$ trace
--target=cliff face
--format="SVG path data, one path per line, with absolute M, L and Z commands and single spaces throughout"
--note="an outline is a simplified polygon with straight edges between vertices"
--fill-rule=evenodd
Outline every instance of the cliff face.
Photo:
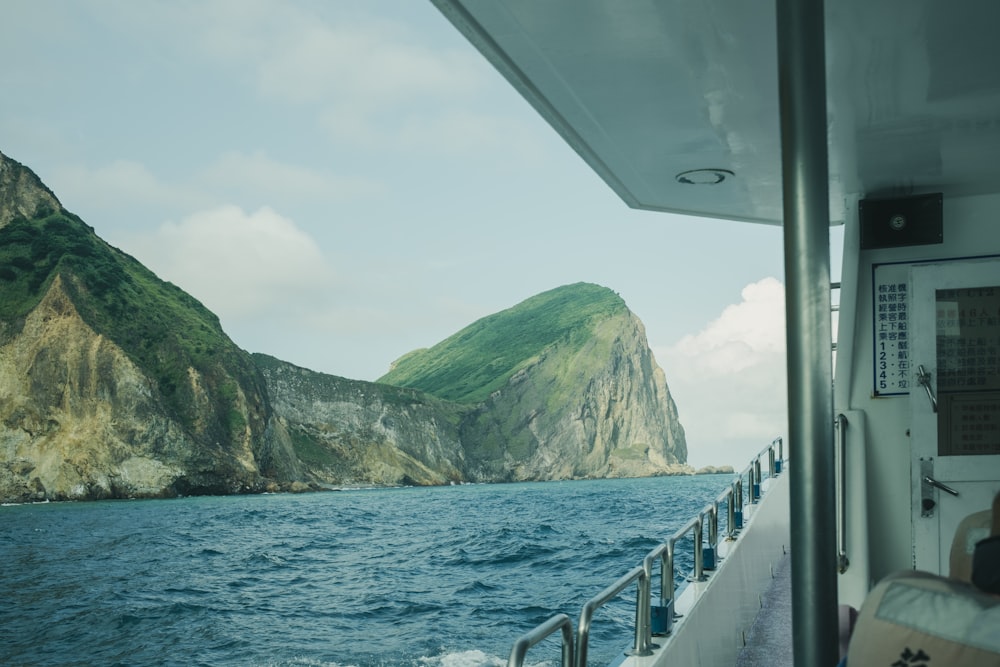
M 132 258 L 102 242 L 81 220 L 67 212 L 29 170 L 0 154 L 0 498 L 5 500 L 167 496 L 184 494 L 264 491 L 269 482 L 291 480 L 298 471 L 288 443 L 273 426 L 262 378 L 247 354 L 239 349 L 223 334 L 215 316 L 175 286 L 162 282 Z
M 177 287 L 161 281 L 134 259 L 105 243 L 81 220 L 65 209 L 31 171 L 0 154 L 0 502 L 219 494 L 318 488 L 322 485 L 393 485 L 638 476 L 687 472 L 685 439 L 662 373 L 651 356 L 641 323 L 611 290 L 586 283 L 557 288 L 473 324 L 432 349 L 411 353 L 380 383 L 361 382 L 309 371 L 264 355 L 251 355 L 232 344 L 213 313 Z
M 686 441 L 665 378 L 650 352 L 643 326 L 614 291 L 594 284 L 579 283 L 550 290 L 473 324 L 430 349 L 415 351 L 400 359 L 380 382 L 405 384 L 470 406 L 461 428 L 468 477 L 479 482 L 639 476 L 688 473 Z
M 484 481 L 508 481 L 647 476 L 688 473 L 686 441 L 661 369 L 657 366 L 648 347 L 643 326 L 630 312 L 602 321 L 582 348 L 556 344 L 514 375 L 478 409 L 469 415 L 462 428 L 463 441 L 467 442 L 467 464 L 470 477 Z
M 16 217 L 29 219 L 39 217 L 44 213 L 63 210 L 54 194 L 46 187 L 34 173 L 0 153 L 0 229 Z
M 119 347 L 84 323 L 64 288 L 62 278 L 57 276 L 37 307 L 25 319 L 21 330 L 0 347 L 0 493 L 4 499 L 79 499 L 162 496 L 184 493 L 227 493 L 263 490 L 255 442 L 262 439 L 249 427 L 259 406 L 253 406 L 242 391 L 231 407 L 248 426 L 229 442 L 214 442 L 209 433 L 185 430 L 166 410 L 156 385 Z M 195 423 L 206 424 L 214 421 L 213 402 L 197 369 L 189 368 Z
M 340 485 L 435 485 L 463 481 L 464 456 L 458 425 L 464 409 L 421 392 L 332 376 L 307 370 L 265 355 L 253 355 L 264 376 L 276 418 L 289 435 L 302 468 L 312 481 Z

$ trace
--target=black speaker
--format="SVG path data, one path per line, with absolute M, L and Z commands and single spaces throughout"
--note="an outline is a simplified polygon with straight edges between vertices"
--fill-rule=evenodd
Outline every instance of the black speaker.
M 867 199 L 859 201 L 859 216 L 861 227 L 861 249 L 873 249 L 918 245 L 939 244 L 943 242 L 943 197 L 941 193 L 930 194 L 894 199 Z

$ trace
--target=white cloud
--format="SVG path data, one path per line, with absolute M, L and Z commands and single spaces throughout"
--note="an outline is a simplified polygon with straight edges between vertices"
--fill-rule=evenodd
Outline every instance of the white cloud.
M 228 205 L 195 213 L 177 223 L 167 222 L 152 235 L 138 242 L 134 254 L 161 277 L 177 284 L 200 300 L 223 320 L 252 316 L 269 308 L 272 312 L 297 312 L 308 309 L 314 294 L 329 288 L 335 276 L 315 241 L 287 218 L 266 207 L 249 214 L 236 206 Z
M 761 449 L 775 437 L 784 434 L 787 428 L 785 355 L 784 288 L 775 278 L 766 278 L 743 288 L 740 303 L 727 306 L 719 317 L 698 333 L 686 336 L 671 346 L 654 351 L 664 370 L 687 434 L 690 462 L 695 466 L 728 464 L 740 469 Z
M 258 87 L 264 95 L 295 103 L 324 102 L 332 98 L 372 108 L 401 102 L 415 96 L 469 91 L 475 87 L 475 78 L 466 59 L 456 57 L 448 52 L 433 51 L 408 39 L 403 31 L 387 24 L 354 20 L 345 24 L 332 25 L 294 23 L 285 25 L 285 38 L 272 43 L 277 47 L 263 54 L 257 69 Z
M 165 23 L 186 34 L 182 43 L 187 56 L 193 50 L 211 63 L 229 68 L 254 85 L 261 97 L 288 104 L 349 104 L 368 109 L 397 105 L 404 109 L 416 97 L 467 94 L 479 87 L 483 65 L 465 49 L 430 44 L 404 20 L 394 20 L 379 16 L 376 8 L 359 5 L 324 3 L 313 6 L 270 0 L 221 0 L 209 3 L 190 3 L 183 12 L 164 11 L 152 21 L 148 10 L 115 9 L 113 20 L 132 30 Z
M 170 184 L 158 179 L 142 162 L 120 159 L 95 169 L 77 165 L 65 167 L 57 170 L 52 178 L 52 188 L 59 193 L 60 200 L 69 210 L 94 212 L 99 217 L 110 212 L 135 212 L 144 208 L 175 210 L 179 208 L 195 208 L 206 205 L 210 199 L 195 188 L 182 185 Z
M 365 197 L 377 195 L 384 190 L 384 186 L 377 182 L 360 178 L 339 176 L 328 170 L 318 170 L 278 161 L 259 151 L 249 154 L 233 150 L 222 155 L 212 164 L 203 169 L 201 181 L 209 185 L 259 193 L 271 193 L 278 198 L 306 198 L 316 200 L 347 199 L 359 196 Z
M 173 60 L 209 72 L 258 98 L 260 105 L 289 117 L 300 112 L 335 144 L 400 152 L 429 150 L 469 154 L 488 149 L 531 150 L 523 159 L 537 155 L 535 132 L 544 125 L 525 106 L 523 120 L 502 120 L 496 112 L 496 72 L 448 26 L 442 39 L 437 24 L 429 24 L 423 32 L 404 16 L 391 18 L 392 10 L 378 9 L 368 3 L 290 3 L 271 0 L 216 0 L 212 2 L 187 2 L 181 12 L 168 5 L 111 1 L 91 10 L 124 34 L 140 35 L 144 43 L 154 43 Z M 504 86 L 502 94 L 506 100 L 512 93 Z

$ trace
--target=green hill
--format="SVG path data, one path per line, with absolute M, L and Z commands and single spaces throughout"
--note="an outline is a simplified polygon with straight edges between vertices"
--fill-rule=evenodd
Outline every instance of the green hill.
M 322 485 L 434 484 L 631 476 L 685 472 L 686 444 L 664 378 L 649 350 L 642 324 L 612 290 L 585 282 L 553 289 L 476 322 L 432 348 L 406 354 L 378 384 L 326 375 L 239 349 L 222 330 L 218 318 L 195 299 L 98 237 L 93 229 L 63 207 L 32 171 L 0 153 L 0 443 L 0 501 L 124 498 L 310 489 Z
M 17 215 L 0 228 L 0 322 L 19 322 L 36 307 L 57 276 L 62 276 L 63 283 L 85 323 L 117 345 L 154 379 L 169 411 L 190 429 L 196 425 L 188 368 L 198 369 L 219 391 L 214 394 L 222 423 L 218 424 L 224 437 L 245 428 L 245 420 L 228 404 L 238 391 L 237 383 L 256 383 L 256 371 L 248 355 L 236 347 L 221 328 L 218 317 L 181 289 L 160 279 L 132 257 L 106 243 L 78 217 L 57 205 L 40 207 L 30 218 Z M 17 332 L 0 328 L 0 340 Z
M 588 283 L 576 283 L 546 291 L 504 311 L 482 318 L 431 348 L 410 352 L 394 363 L 392 370 L 377 381 L 382 383 L 419 389 L 443 399 L 468 404 L 482 402 L 546 349 L 558 343 L 570 349 L 582 346 L 589 340 L 595 325 L 611 317 L 629 312 L 625 303 L 612 289 Z

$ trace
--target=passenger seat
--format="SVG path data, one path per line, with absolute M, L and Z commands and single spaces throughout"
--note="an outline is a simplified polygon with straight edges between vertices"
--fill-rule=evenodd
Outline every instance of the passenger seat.
M 848 667 L 884 666 L 915 667 L 1000 667 L 1000 597 L 981 592 L 970 584 L 922 572 L 907 571 L 888 576 L 872 589 L 861 608 L 851 639 L 846 663 Z

